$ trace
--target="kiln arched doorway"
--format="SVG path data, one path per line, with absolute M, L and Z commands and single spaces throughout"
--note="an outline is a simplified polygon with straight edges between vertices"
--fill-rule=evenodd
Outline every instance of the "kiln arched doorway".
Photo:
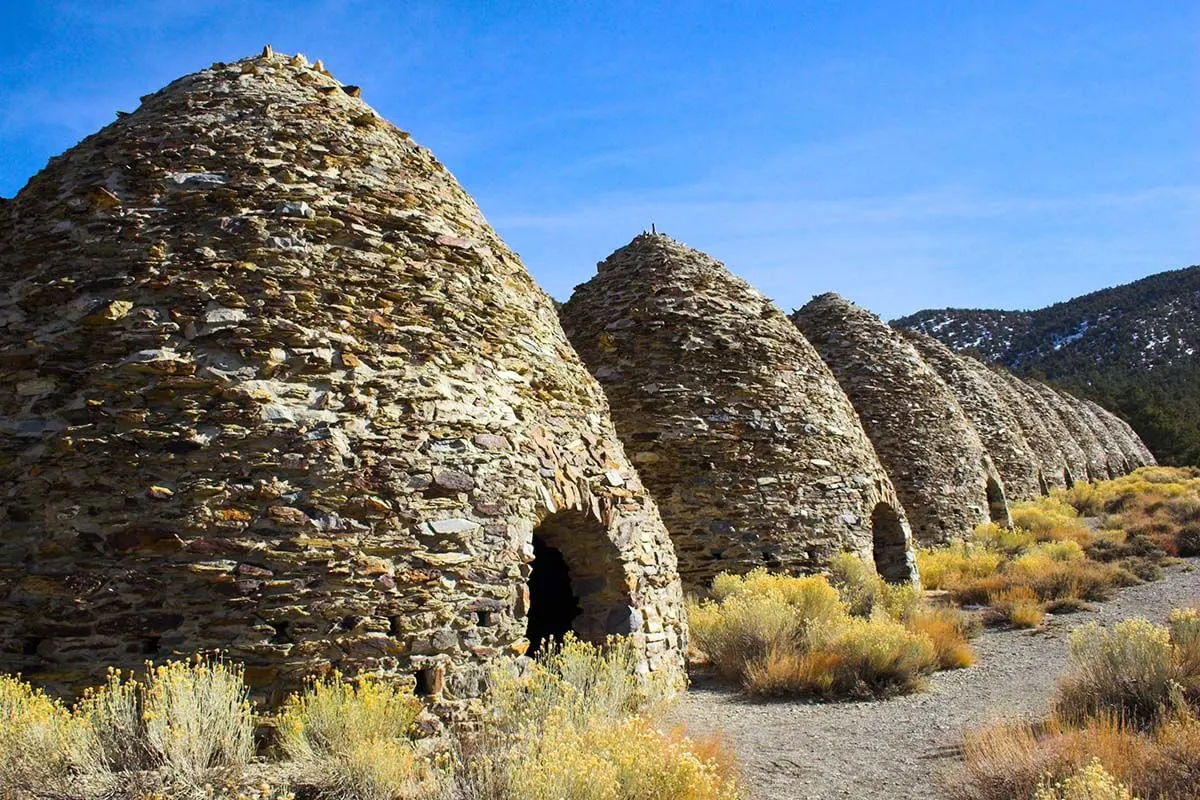
M 1045 477 L 1044 473 L 1039 469 L 1037 472 L 1037 477 L 1040 493 L 1044 496 L 1048 496 L 1050 493 L 1050 487 Z
M 992 522 L 1002 525 L 1007 525 L 1011 523 L 1011 518 L 1003 488 L 995 478 L 988 476 L 986 484 L 986 495 L 989 518 Z
M 879 575 L 889 582 L 896 583 L 907 583 L 913 579 L 911 556 L 903 522 L 898 513 L 887 502 L 879 502 L 871 513 L 874 564 Z
M 640 629 L 641 615 L 633 606 L 626 587 L 625 571 L 618 551 L 601 523 L 580 511 L 569 510 L 546 516 L 532 533 L 533 557 L 528 578 L 527 637 L 530 642 L 530 655 L 543 650 L 551 640 L 559 641 L 571 631 L 581 640 L 600 644 L 610 635 L 628 634 Z

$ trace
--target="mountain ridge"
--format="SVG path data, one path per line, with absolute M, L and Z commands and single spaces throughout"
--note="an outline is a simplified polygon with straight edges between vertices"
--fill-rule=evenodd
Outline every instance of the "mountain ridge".
M 892 321 L 893 327 L 924 332 L 954 349 L 1003 366 L 1020 375 L 1042 379 L 1113 409 L 1129 422 L 1164 463 L 1197 463 L 1200 459 L 1200 277 L 1198 265 L 1153 274 L 1133 282 L 1088 293 L 1043 308 L 1028 311 L 947 308 L 923 310 Z

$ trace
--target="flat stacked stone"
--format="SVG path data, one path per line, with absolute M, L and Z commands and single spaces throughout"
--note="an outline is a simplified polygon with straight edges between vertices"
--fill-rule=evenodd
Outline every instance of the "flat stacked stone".
M 1045 398 L 1048 404 L 1058 416 L 1069 435 L 1078 445 L 1084 456 L 1085 473 L 1080 479 L 1092 481 L 1109 479 L 1106 450 L 1081 418 L 1076 408 L 1059 393 L 1051 387 L 1038 381 L 1028 380 L 1025 382 L 1030 385 Z
M 65 692 L 102 679 L 105 668 L 210 649 L 243 662 L 258 695 L 276 697 L 313 673 L 379 671 L 451 700 L 474 695 L 489 659 L 526 650 L 535 547 L 555 549 L 570 570 L 566 618 L 583 638 L 630 633 L 650 670 L 678 670 L 686 647 L 680 584 L 669 536 L 611 424 L 604 396 L 562 334 L 554 308 L 443 165 L 321 68 L 269 53 L 183 77 L 51 163 L 6 207 L 9 232 L 0 242 L 5 288 L 0 297 L 0 667 Z
M 1059 394 L 1076 412 L 1079 418 L 1093 434 L 1102 447 L 1106 458 L 1108 475 L 1112 478 L 1124 475 L 1131 471 L 1126 455 L 1119 440 L 1085 401 L 1066 391 L 1059 390 Z
M 692 586 L 705 586 L 717 572 L 743 573 L 758 566 L 795 573 L 821 570 L 836 553 L 847 551 L 876 559 L 882 573 L 895 580 L 910 580 L 914 574 L 908 526 L 897 496 L 844 393 L 809 343 L 772 303 L 714 259 L 662 235 L 642 234 L 599 264 L 596 277 L 578 287 L 560 312 L 569 339 L 607 392 L 618 433 L 660 508 L 677 550 L 681 576 Z
M 1066 463 L 1060 446 L 1039 412 L 1030 403 L 1022 390 L 1015 385 L 1020 381 L 1001 367 L 985 365 L 978 361 L 987 371 L 980 376 L 989 382 L 1005 406 L 1011 409 L 1038 464 L 1038 478 L 1041 489 L 1044 494 L 1055 488 L 1065 488 Z
M 1030 409 L 1033 417 L 1041 421 L 1055 445 L 1058 455 L 1058 461 L 1063 465 L 1062 485 L 1068 489 L 1076 481 L 1087 480 L 1087 467 L 1086 458 L 1080 446 L 1067 428 L 1056 410 L 1045 397 L 1030 384 L 1014 376 L 1008 375 L 1007 379 L 1012 387 L 1020 394 Z M 1003 374 L 999 370 L 994 374 Z
M 1120 449 L 1125 460 L 1127 474 L 1145 465 L 1142 453 L 1135 441 L 1136 435 L 1132 434 L 1132 430 L 1122 425 L 1118 417 L 1094 401 L 1084 400 L 1083 402 L 1090 408 L 1100 422 L 1109 432 Z
M 983 364 L 969 357 L 958 354 L 937 340 L 919 331 L 900 331 L 914 346 L 951 389 L 963 410 L 979 435 L 1002 478 L 1009 500 L 1030 500 L 1043 494 L 1039 476 L 1039 460 L 1030 447 L 1011 403 L 1001 397 L 990 378 L 990 373 Z
M 1156 458 L 1141 438 L 1125 420 L 1112 412 L 1098 406 L 1094 407 L 1104 412 L 1100 415 L 1110 426 L 1114 426 L 1123 431 L 1135 455 L 1135 465 L 1140 466 L 1151 466 L 1157 464 Z
M 952 391 L 908 341 L 873 314 L 834 294 L 823 294 L 793 314 L 792 319 L 827 364 L 850 399 L 899 494 L 918 543 L 939 544 L 968 536 L 978 524 L 991 520 L 1006 523 L 1010 521 L 1001 478 Z

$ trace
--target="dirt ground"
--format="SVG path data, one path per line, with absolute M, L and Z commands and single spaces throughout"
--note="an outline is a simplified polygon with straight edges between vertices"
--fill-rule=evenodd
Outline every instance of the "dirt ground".
M 1172 608 L 1200 605 L 1200 560 L 1189 558 L 1188 563 L 1168 568 L 1164 580 L 1118 591 L 1114 599 L 1096 606 L 1097 611 L 1049 617 L 1042 628 L 1034 631 L 988 630 L 975 642 L 979 662 L 969 669 L 935 674 L 925 692 L 883 701 L 826 704 L 797 701 L 764 703 L 747 701 L 730 689 L 698 680 L 675 713 L 691 733 L 722 731 L 738 753 L 749 800 L 832 800 L 841 798 L 903 800 L 941 797 L 940 782 L 953 774 L 962 729 L 1005 717 L 1038 717 L 1044 712 L 1066 663 L 1068 635 L 1073 628 L 1094 620 L 1106 625 L 1138 615 L 1161 623 Z

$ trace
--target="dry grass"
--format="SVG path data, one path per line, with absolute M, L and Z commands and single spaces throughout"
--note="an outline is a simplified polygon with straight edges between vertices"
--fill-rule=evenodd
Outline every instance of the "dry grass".
M 1165 628 L 1143 620 L 1126 620 L 1109 631 L 1094 625 L 1080 629 L 1072 639 L 1070 667 L 1060 684 L 1055 710 L 1044 722 L 994 725 L 966 735 L 963 770 L 947 788 L 951 796 L 960 800 L 1011 800 L 1015 798 L 1052 798 L 1137 797 L 1146 800 L 1196 800 L 1200 794 L 1200 724 L 1197 720 L 1200 703 L 1200 618 L 1194 609 L 1173 612 Z
M 348 681 L 337 675 L 313 682 L 307 690 L 288 699 L 276 722 L 282 752 L 322 797 L 350 800 L 392 800 L 399 797 L 430 798 L 445 795 L 446 776 L 432 760 L 418 756 L 413 739 L 414 727 L 424 707 L 409 691 L 371 677 Z
M 976 632 L 966 617 L 955 609 L 929 609 L 914 586 L 886 584 L 873 570 L 848 554 L 835 560 L 830 576 L 793 577 L 756 571 L 743 576 L 721 575 L 714 581 L 711 599 L 689 603 L 689 617 L 693 642 L 723 677 L 740 683 L 748 694 L 760 696 L 879 697 L 918 690 L 933 670 L 967 667 L 975 660 L 967 639 Z
M 1027 585 L 1013 585 L 989 594 L 988 605 L 997 618 L 1007 622 L 1016 628 L 1035 628 L 1043 622 L 1045 615 L 1045 609 L 1037 594 Z
M 79 770 L 91 745 L 89 731 L 86 725 L 59 701 L 48 696 L 16 678 L 0 675 L 0 796 L 34 796 L 36 790 L 51 791 L 68 786 L 71 775 Z
M 606 651 L 570 639 L 541 658 L 532 670 L 494 669 L 485 703 L 489 713 L 479 730 L 456 744 L 455 798 L 466 800 L 553 800 L 568 797 L 626 800 L 677 797 L 687 800 L 734 800 L 737 796 L 734 759 L 718 739 L 694 741 L 677 729 L 664 729 L 657 721 L 668 686 L 659 680 L 642 681 L 633 675 L 634 652 L 626 639 L 612 639 Z
M 672 688 L 664 679 L 639 677 L 635 649 L 628 639 L 616 638 L 602 648 L 569 639 L 534 662 L 500 661 L 491 672 L 485 714 L 470 731 L 421 739 L 423 706 L 409 691 L 368 676 L 348 681 L 338 676 L 319 681 L 288 701 L 272 724 L 279 737 L 273 763 L 249 763 L 252 726 L 240 670 L 218 661 L 171 662 L 150 670 L 145 680 L 110 672 L 109 680 L 70 709 L 16 679 L 0 676 L 0 798 L 71 798 L 77 800 L 292 800 L 297 797 L 345 800 L 508 800 L 571 797 L 634 800 L 671 797 L 686 800 L 737 800 L 735 759 L 719 739 L 693 740 L 660 724 L 658 714 Z
M 955 609 L 923 607 L 914 611 L 906 618 L 905 623 L 910 630 L 926 635 L 933 644 L 939 667 L 943 669 L 959 669 L 968 667 L 975 663 L 976 656 L 968 641 L 978 633 L 978 626 L 973 617 L 968 617 Z
M 1193 537 L 1200 553 L 1200 471 L 1150 467 L 1118 480 L 1076 485 L 1071 490 L 1012 506 L 1013 528 L 988 523 L 980 526 L 968 541 L 918 552 L 918 563 L 925 588 L 947 590 L 958 604 L 988 606 L 990 619 L 1023 628 L 1040 624 L 1046 612 L 1065 613 L 1089 609 L 1088 602 L 1109 599 L 1114 589 L 1160 579 L 1169 554 L 1190 552 Z M 1079 517 L 1081 512 L 1101 517 L 1099 529 Z
M 1102 517 L 1103 528 L 1122 529 L 1137 548 L 1156 550 L 1171 556 L 1200 556 L 1200 469 L 1191 468 L 1148 467 L 1118 479 L 1098 483 L 1077 485 L 1065 494 L 1066 501 L 1085 515 Z

